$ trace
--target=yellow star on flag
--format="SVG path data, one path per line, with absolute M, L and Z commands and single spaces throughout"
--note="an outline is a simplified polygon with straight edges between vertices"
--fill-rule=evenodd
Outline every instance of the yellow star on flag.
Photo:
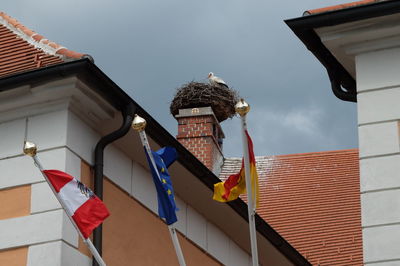
M 168 189 L 167 192 L 168 195 L 171 195 L 172 193 L 170 189 Z
M 168 183 L 167 182 L 163 177 L 162 182 L 164 184 Z

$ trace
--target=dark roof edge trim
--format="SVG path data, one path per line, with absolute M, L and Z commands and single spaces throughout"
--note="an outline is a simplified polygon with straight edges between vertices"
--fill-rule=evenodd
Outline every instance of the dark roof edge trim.
M 136 113 L 145 118 L 147 122 L 147 132 L 155 142 L 162 146 L 174 146 L 180 155 L 178 161 L 212 191 L 215 183 L 221 180 L 217 177 L 167 131 L 139 105 L 93 63 L 87 58 L 46 67 L 37 70 L 21 73 L 6 77 L 0 79 L 0 92 L 12 89 L 27 84 L 42 84 L 49 81 L 76 75 L 81 79 L 86 82 L 113 105 L 116 109 L 121 110 L 129 103 L 133 103 L 136 108 Z M 260 217 L 256 214 L 256 227 L 258 232 L 262 235 L 295 265 L 312 265 L 267 223 Z M 244 219 L 248 221 L 247 205 L 243 200 L 239 199 L 229 203 L 229 206 L 233 209 Z
M 345 9 L 335 10 L 327 12 L 314 14 L 292 19 L 285 20 L 285 22 L 305 45 L 317 58 L 326 68 L 331 82 L 332 90 L 336 97 L 344 101 L 357 102 L 356 81 L 323 44 L 314 29 L 317 28 L 336 25 L 371 18 L 388 15 L 400 12 L 400 1 L 384 1 L 358 6 L 350 7 Z
M 355 21 L 398 13 L 400 10 L 400 2 L 391 0 L 392 1 L 385 1 L 350 7 L 344 9 L 334 10 L 327 12 L 319 13 L 286 20 L 285 21 L 292 29 L 295 28 L 301 29 L 308 28 L 316 28 L 328 26 L 332 26 Z

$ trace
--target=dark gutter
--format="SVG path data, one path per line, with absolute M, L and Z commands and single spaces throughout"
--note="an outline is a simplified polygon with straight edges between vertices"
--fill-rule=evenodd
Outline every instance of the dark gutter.
M 314 29 L 322 27 L 333 26 L 341 24 L 377 17 L 395 14 L 400 12 L 400 1 L 383 1 L 369 4 L 351 7 L 339 10 L 335 10 L 327 12 L 314 14 L 287 20 L 285 22 L 305 45 L 324 66 L 327 70 L 331 83 L 332 90 L 336 97 L 344 101 L 357 102 L 356 81 L 323 44 Z
M 132 104 L 136 109 L 136 113 L 146 119 L 147 124 L 146 129 L 146 133 L 161 146 L 170 146 L 175 147 L 179 155 L 178 161 L 205 185 L 212 191 L 215 183 L 220 182 L 220 179 L 216 176 L 193 155 L 141 107 L 133 100 L 116 84 L 95 65 L 88 58 L 43 68 L 33 71 L 21 73 L 6 77 L 0 79 L 0 92 L 12 89 L 16 87 L 28 84 L 41 84 L 61 78 L 76 76 L 87 83 L 92 88 L 106 99 L 117 109 L 122 112 L 127 105 Z M 263 236 L 283 254 L 289 260 L 295 265 L 312 265 L 266 222 L 260 216 L 256 215 L 256 230 Z M 231 202 L 227 204 L 245 220 L 248 221 L 247 204 L 240 199 Z
M 126 135 L 130 130 L 136 108 L 131 101 L 124 107 L 122 112 L 123 122 L 120 128 L 101 138 L 97 144 L 95 148 L 94 177 L 94 193 L 101 199 L 103 199 L 103 184 L 104 154 L 104 150 L 107 145 Z M 93 231 L 93 243 L 100 255 L 102 255 L 102 223 Z M 97 261 L 93 259 L 92 263 L 93 266 L 97 266 L 99 265 Z

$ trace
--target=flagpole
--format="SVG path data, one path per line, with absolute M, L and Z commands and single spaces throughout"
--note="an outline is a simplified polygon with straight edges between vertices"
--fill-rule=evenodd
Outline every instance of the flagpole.
M 38 157 L 37 156 L 37 145 L 31 142 L 25 141 L 23 150 L 25 154 L 26 155 L 31 156 L 33 160 L 35 165 L 39 170 L 51 189 L 53 193 L 64 210 L 67 216 L 78 233 L 91 252 L 93 256 L 100 266 L 106 266 L 106 265 L 102 258 L 95 247 L 94 246 L 90 239 L 91 238 L 84 238 L 82 234 L 77 225 L 68 212 L 66 211 L 67 209 L 64 203 L 60 198 L 58 194 L 50 182 L 48 178 L 44 173 L 44 169 Z
M 135 114 L 135 117 L 132 123 L 132 128 L 133 128 L 139 132 L 139 134 L 142 144 L 146 150 L 153 168 L 154 168 L 158 178 L 161 180 L 160 175 L 157 169 L 151 149 L 145 132 L 146 122 L 146 120 Z M 186 266 L 186 265 L 180 244 L 177 235 L 176 230 L 173 224 L 167 226 L 169 230 L 169 231 L 179 263 L 180 266 Z
M 253 193 L 257 193 L 253 190 L 251 180 L 250 169 L 249 150 L 249 146 L 247 137 L 245 132 L 247 129 L 246 116 L 250 109 L 249 105 L 242 99 L 235 106 L 236 112 L 240 115 L 241 119 L 242 132 L 243 152 L 245 171 L 246 188 L 247 192 L 248 208 L 248 212 L 250 236 L 251 247 L 252 257 L 252 266 L 259 266 L 258 259 L 258 254 L 256 233 L 255 220 L 255 215 L 256 211 L 255 204 L 256 203 L 252 201 L 257 197 L 253 197 Z

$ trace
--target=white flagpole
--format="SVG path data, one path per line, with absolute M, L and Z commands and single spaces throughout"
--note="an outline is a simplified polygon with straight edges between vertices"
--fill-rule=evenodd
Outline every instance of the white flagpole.
M 172 224 L 168 226 L 168 227 L 170 234 L 176 253 L 179 263 L 180 266 L 186 266 L 186 265 L 181 247 L 178 239 L 176 230 L 173 224 Z
M 142 143 L 145 148 L 151 162 L 153 168 L 154 168 L 158 178 L 161 180 L 159 173 L 156 166 L 152 152 L 149 145 L 145 131 L 146 123 L 145 119 L 144 119 L 137 115 L 135 115 L 135 117 L 132 123 L 132 127 L 139 132 L 139 135 Z M 176 230 L 173 224 L 169 225 L 168 226 L 169 231 L 180 266 L 186 266 L 186 265 L 180 244 L 177 235 Z
M 250 109 L 249 105 L 242 99 L 239 103 L 236 104 L 235 109 L 237 113 L 241 116 L 242 133 L 243 151 L 245 171 L 246 189 L 247 191 L 248 209 L 249 226 L 252 257 L 252 266 L 259 266 L 258 259 L 258 253 L 256 233 L 255 220 L 255 212 L 256 214 L 255 202 L 253 202 L 253 193 L 257 193 L 253 190 L 251 181 L 250 170 L 249 151 L 248 140 L 245 132 L 247 129 L 246 119 L 246 115 Z
M 106 266 L 106 265 L 102 258 L 95 247 L 94 246 L 90 239 L 91 238 L 84 238 L 82 234 L 77 225 L 68 212 L 66 211 L 67 209 L 64 202 L 62 201 L 47 177 L 43 172 L 44 169 L 39 160 L 39 159 L 36 154 L 37 152 L 37 148 L 35 144 L 30 142 L 25 141 L 24 146 L 24 153 L 32 157 L 34 161 L 34 163 L 40 171 L 46 181 L 50 187 L 53 193 L 64 210 L 67 216 L 84 242 L 87 246 L 91 252 L 93 256 L 100 266 Z

